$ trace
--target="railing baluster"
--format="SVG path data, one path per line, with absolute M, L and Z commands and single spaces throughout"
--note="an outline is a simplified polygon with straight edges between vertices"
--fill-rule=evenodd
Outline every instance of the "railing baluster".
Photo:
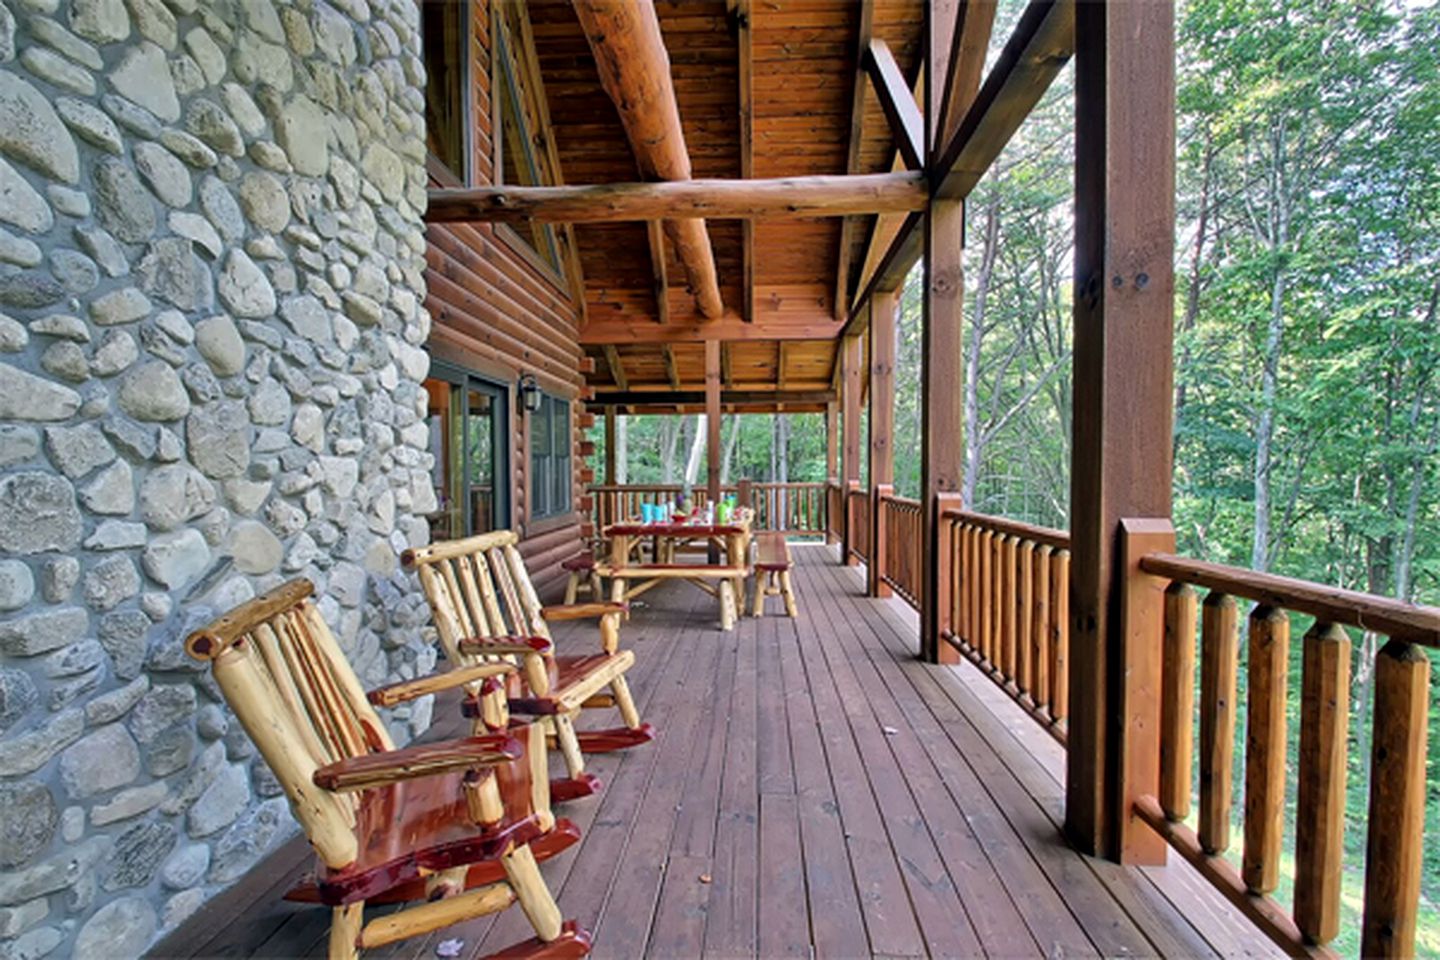
M 1287 667 L 1289 648 L 1289 618 L 1282 610 L 1263 605 L 1256 607 L 1249 617 L 1248 701 L 1245 764 L 1243 878 L 1249 891 L 1263 894 L 1272 892 L 1278 886 L 1285 796 Z
M 1038 544 L 1032 563 L 1032 619 L 1031 634 L 1032 644 L 1030 690 L 1033 702 L 1038 706 L 1051 707 L 1049 676 L 1049 661 L 1050 607 L 1049 584 L 1052 548 L 1047 544 Z
M 1339 932 L 1346 766 L 1346 746 L 1351 642 L 1343 627 L 1318 621 L 1304 637 L 1298 802 L 1296 825 L 1296 877 L 1293 916 L 1302 933 L 1311 941 L 1324 945 Z
M 1050 686 L 1051 715 L 1058 723 L 1068 717 L 1069 565 L 1071 556 L 1068 550 L 1058 550 L 1052 555 L 1050 589 L 1053 612 L 1051 619 L 1052 629 L 1052 641 L 1050 645 Z
M 1000 616 L 1002 645 L 1000 664 L 1003 676 L 1012 681 L 1016 677 L 1015 581 L 1017 546 L 1017 537 L 1005 536 L 1001 549 L 996 601 Z
M 1212 855 L 1225 851 L 1229 845 L 1234 735 L 1238 635 L 1236 603 L 1232 597 L 1212 590 L 1204 602 L 1201 659 L 1200 783 L 1199 840 L 1205 852 Z
M 1189 584 L 1171 583 L 1166 592 L 1162 678 L 1160 782 L 1160 803 L 1168 820 L 1185 820 L 1190 814 L 1193 753 L 1195 642 L 1197 594 Z
M 1362 957 L 1409 957 L 1414 955 L 1424 842 L 1429 674 L 1429 660 L 1419 646 L 1392 639 L 1378 653 L 1375 666 L 1375 698 L 1362 947 Z
M 990 530 L 984 530 L 981 535 L 979 547 L 980 551 L 980 600 L 979 604 L 980 618 L 980 652 L 986 661 L 994 663 L 992 601 L 993 587 L 992 576 L 995 535 Z
M 1033 603 L 1033 562 L 1035 545 L 1030 539 L 1019 542 L 1016 553 L 1017 564 L 1015 568 L 1016 590 L 1014 609 L 1016 661 L 1014 678 L 1018 691 L 1033 695 L 1031 671 L 1031 631 L 1032 625 L 1031 610 Z

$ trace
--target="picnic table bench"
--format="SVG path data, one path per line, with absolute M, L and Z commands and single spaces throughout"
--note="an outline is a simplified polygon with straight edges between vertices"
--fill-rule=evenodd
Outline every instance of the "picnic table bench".
M 793 564 L 788 544 L 783 534 L 776 532 L 764 532 L 755 536 L 754 587 L 753 616 L 763 617 L 765 597 L 770 596 L 783 596 L 787 616 L 797 618 L 797 606 L 792 586 L 791 571 Z
M 627 601 L 667 580 L 680 579 L 691 583 L 718 599 L 722 630 L 731 630 L 738 619 L 744 596 L 744 581 L 750 571 L 748 561 L 751 515 L 749 509 L 741 509 L 733 521 L 725 523 L 700 522 L 678 519 L 647 523 L 617 523 L 606 528 L 604 534 L 610 542 L 609 562 L 597 562 L 595 572 L 611 580 L 611 598 L 615 601 Z M 665 562 L 641 563 L 632 557 L 632 547 L 641 538 L 654 538 L 658 545 L 703 539 L 720 544 L 725 559 L 721 564 L 673 562 L 673 551 L 660 545 L 655 554 Z

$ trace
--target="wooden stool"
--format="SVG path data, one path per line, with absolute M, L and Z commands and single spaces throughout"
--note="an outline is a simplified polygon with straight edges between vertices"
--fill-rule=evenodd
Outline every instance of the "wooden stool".
M 604 593 L 600 575 L 596 570 L 593 555 L 581 554 L 561 562 L 561 567 L 569 573 L 564 602 L 568 605 L 576 603 L 580 592 L 583 588 L 591 599 L 598 602 L 604 600 Z
M 790 618 L 796 618 L 798 614 L 791 578 L 792 560 L 787 542 L 781 533 L 765 532 L 755 536 L 756 548 L 753 616 L 763 617 L 765 596 L 783 596 L 787 614 Z

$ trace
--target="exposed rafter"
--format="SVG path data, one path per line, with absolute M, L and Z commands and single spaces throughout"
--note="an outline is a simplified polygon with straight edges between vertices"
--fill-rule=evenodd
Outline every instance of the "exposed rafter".
M 903 172 L 865 175 L 828 175 L 738 180 L 708 179 L 651 183 L 624 183 L 555 187 L 498 186 L 431 190 L 427 222 L 483 221 L 512 223 L 541 222 L 615 222 L 704 217 L 722 219 L 794 219 L 918 210 L 923 207 L 929 194 L 923 173 Z
M 909 169 L 920 169 L 924 162 L 924 118 L 889 46 L 881 38 L 873 38 L 865 53 L 864 62 L 890 126 L 897 149 Z
M 753 82 L 751 0 L 726 0 L 736 31 L 738 70 L 738 97 L 739 111 L 741 178 L 747 180 L 753 177 Z M 748 323 L 755 320 L 755 283 L 754 220 L 746 219 L 742 224 L 743 301 L 741 314 Z
M 656 309 L 656 320 L 661 324 L 668 324 L 670 317 L 668 290 L 668 275 L 663 224 L 660 220 L 652 220 L 647 223 L 648 244 L 652 267 L 653 287 Z
M 667 54 L 654 3 L 629 0 L 574 0 L 574 9 L 592 51 L 602 85 L 615 104 L 643 178 L 655 180 L 687 180 L 692 176 Z M 666 220 L 666 230 L 686 273 L 700 313 L 707 318 L 719 318 L 724 311 L 710 239 L 702 219 Z
M 681 384 L 673 348 L 669 343 L 663 345 L 662 350 L 666 374 L 671 390 L 680 391 Z
M 857 44 L 855 51 L 855 69 L 853 80 L 846 173 L 855 173 L 858 166 L 863 138 L 864 105 L 867 82 L 862 59 L 872 36 L 874 13 L 874 0 L 862 0 L 858 13 Z M 840 242 L 836 266 L 834 313 L 836 321 L 846 319 L 848 310 L 849 278 L 853 232 L 858 226 L 854 219 L 846 218 L 842 223 Z
M 936 153 L 951 139 L 974 100 L 980 85 L 997 7 L 996 0 L 961 0 L 954 29 L 945 85 L 943 89 L 939 123 L 932 147 Z
M 610 372 L 618 390 L 624 391 L 629 389 L 628 382 L 618 350 L 616 346 L 607 344 L 603 349 Z

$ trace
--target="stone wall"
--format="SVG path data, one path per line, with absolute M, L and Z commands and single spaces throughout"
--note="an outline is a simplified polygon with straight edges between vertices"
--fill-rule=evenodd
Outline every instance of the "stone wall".
M 0 0 L 0 718 L 0 956 L 133 956 L 295 830 L 279 787 L 225 707 L 208 674 L 182 652 L 183 635 L 221 611 L 295 575 L 316 581 L 322 610 L 367 685 L 430 670 L 435 654 L 420 638 L 426 612 L 397 566 L 398 551 L 427 537 L 421 514 L 434 508 L 423 391 L 429 319 L 424 310 L 424 119 L 417 7 L 409 0 Z M 429 703 L 391 716 L 402 741 L 429 724 Z

